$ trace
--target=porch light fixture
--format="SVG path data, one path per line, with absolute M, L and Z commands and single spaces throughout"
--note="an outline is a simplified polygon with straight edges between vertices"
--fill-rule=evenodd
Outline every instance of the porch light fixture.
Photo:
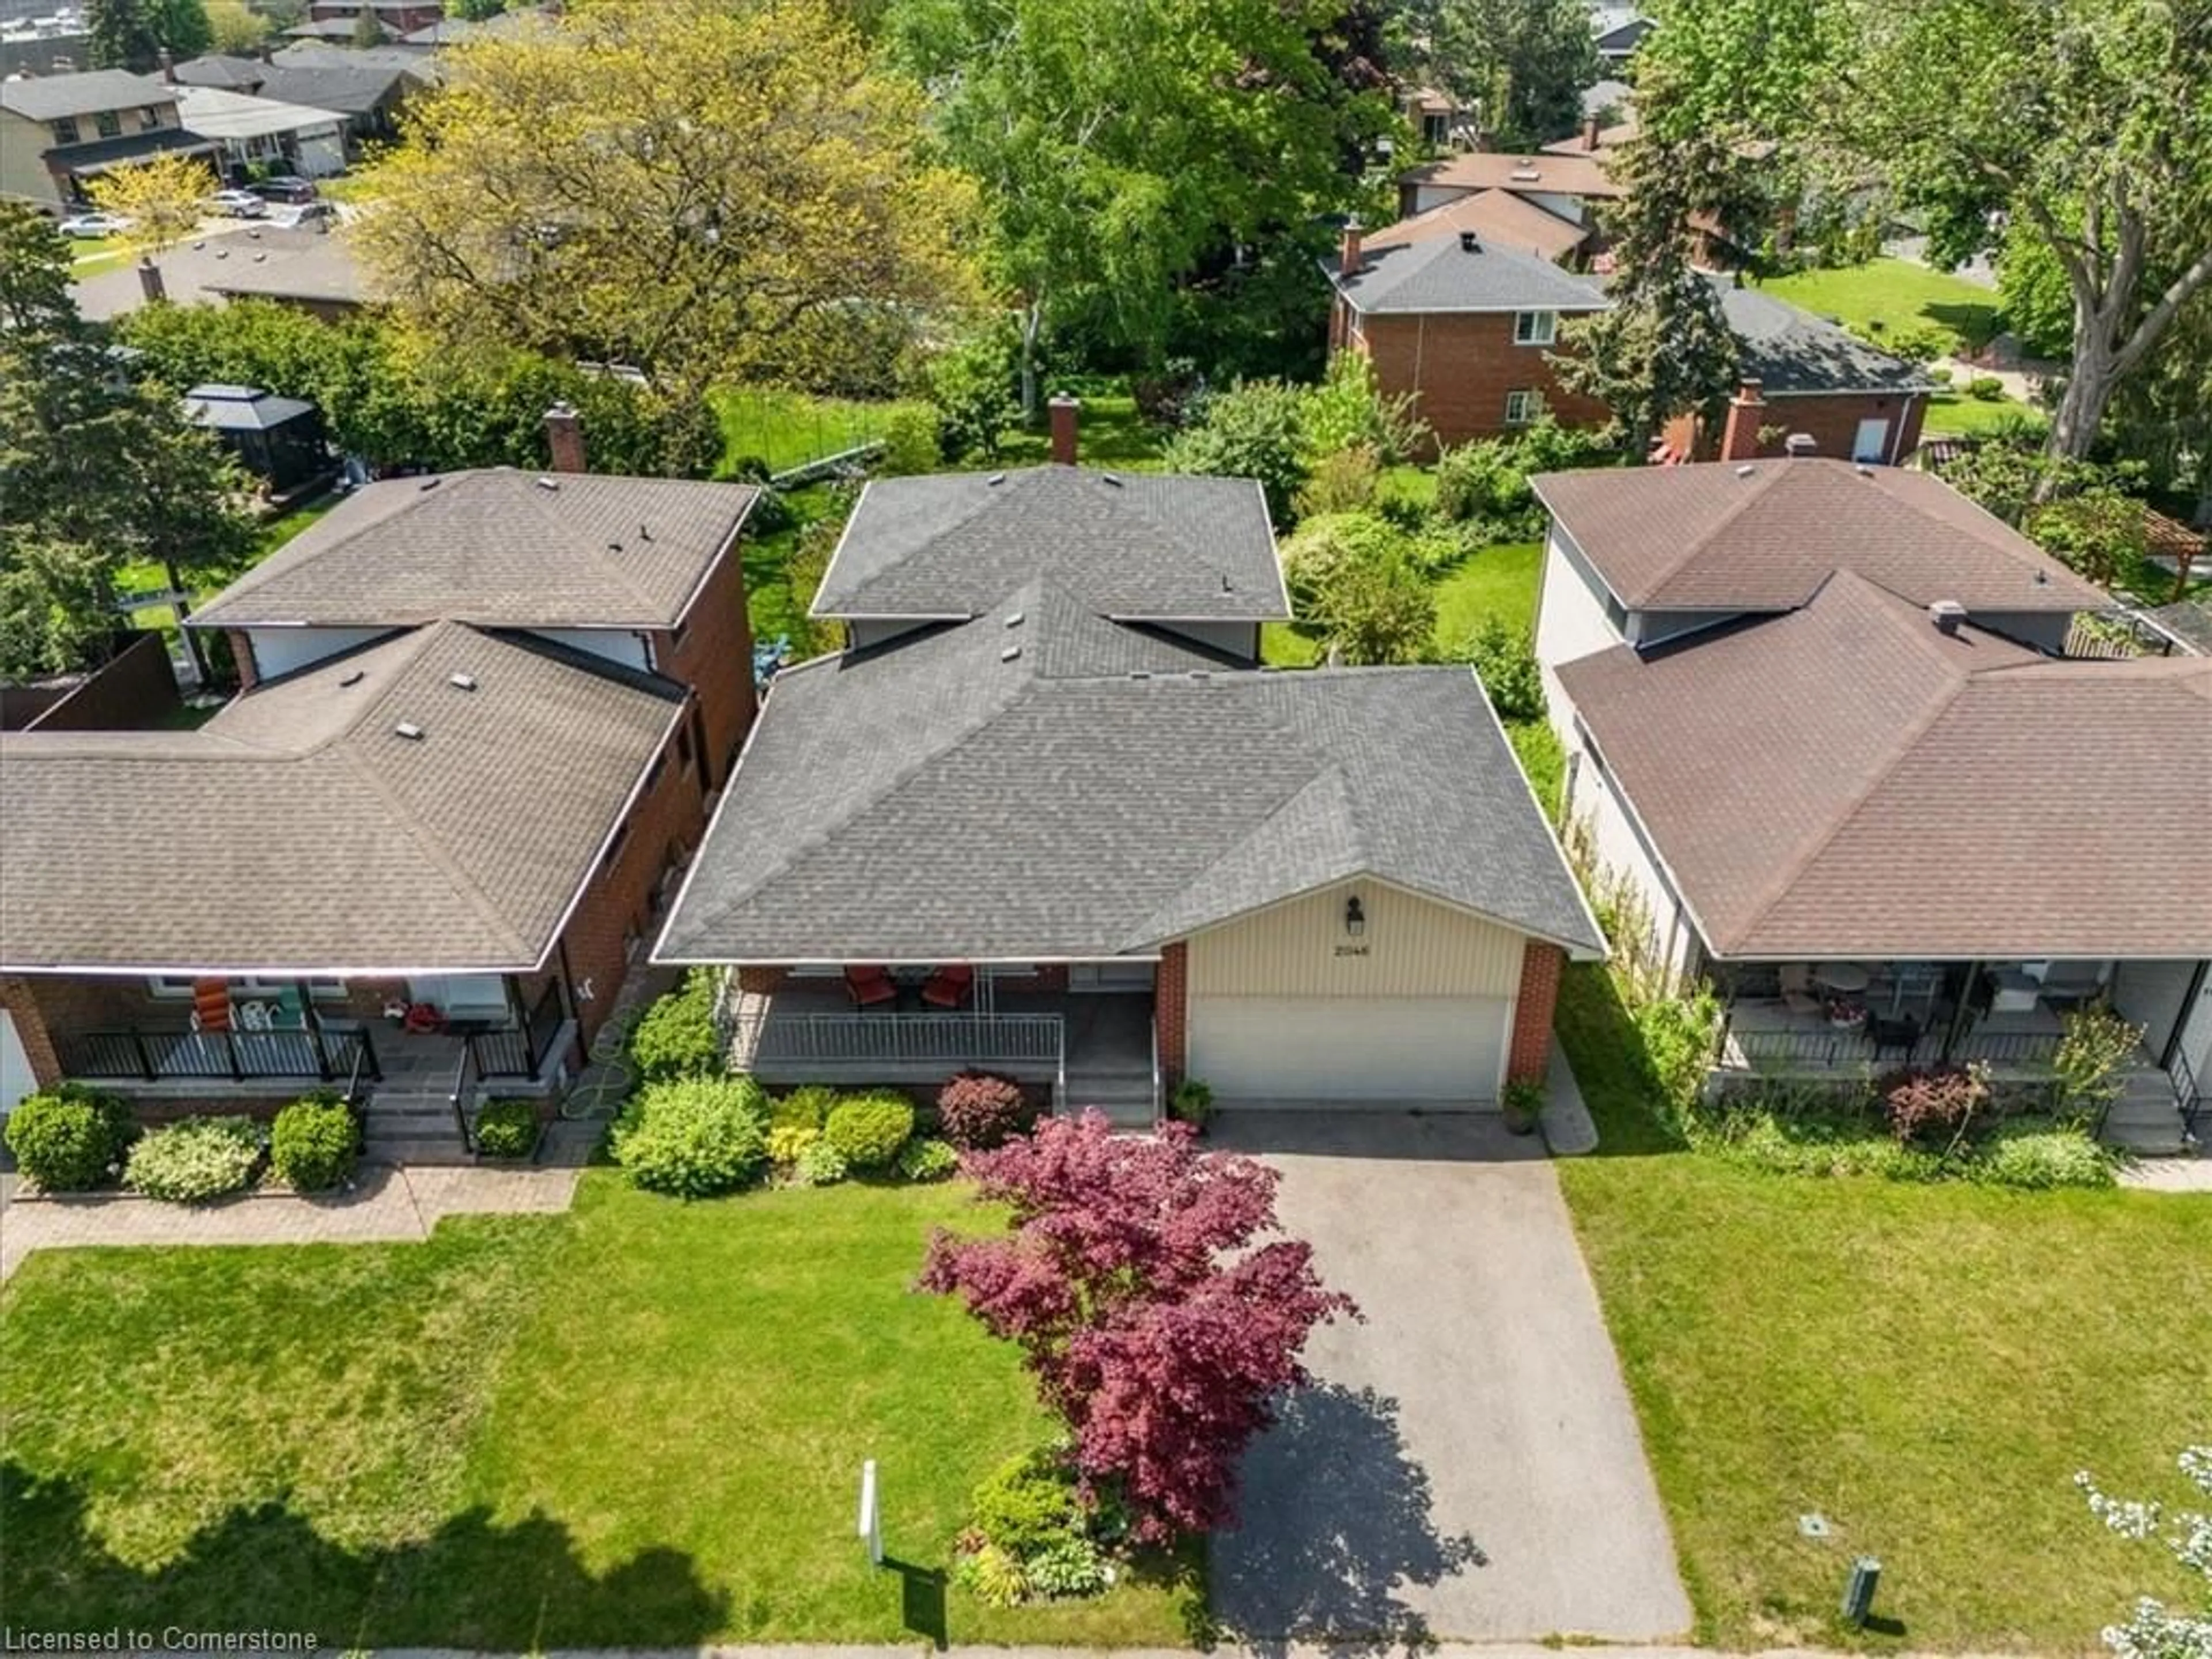
M 1344 918 L 1346 933 L 1352 937 L 1358 938 L 1364 933 L 1365 918 L 1361 900 L 1355 895 L 1347 898 Z

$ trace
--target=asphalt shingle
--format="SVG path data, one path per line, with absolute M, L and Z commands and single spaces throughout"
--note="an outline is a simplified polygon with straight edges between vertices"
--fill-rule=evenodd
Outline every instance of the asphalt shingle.
M 1586 313 L 1606 310 L 1610 303 L 1597 284 L 1561 269 L 1542 256 L 1493 242 L 1477 232 L 1475 248 L 1467 248 L 1457 234 L 1389 244 L 1364 251 L 1360 270 L 1335 277 L 1338 289 L 1356 308 L 1365 313 L 1489 313 L 1527 310 Z

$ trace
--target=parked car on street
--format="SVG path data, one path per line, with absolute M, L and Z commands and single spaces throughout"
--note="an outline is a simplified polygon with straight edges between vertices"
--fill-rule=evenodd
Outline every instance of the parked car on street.
M 131 221 L 122 216 L 101 212 L 89 212 L 74 215 L 61 220 L 57 227 L 63 235 L 75 239 L 102 239 L 120 234 L 129 228 Z
M 313 180 L 295 175 L 276 175 L 252 185 L 250 188 L 253 193 L 270 202 L 294 205 L 305 204 L 315 200 L 319 192 Z
M 210 211 L 234 218 L 258 218 L 266 216 L 270 206 L 266 199 L 247 189 L 225 189 L 210 198 L 207 204 Z
M 334 225 L 338 222 L 340 216 L 336 204 L 322 201 L 313 201 L 292 209 L 280 209 L 276 216 L 278 222 L 293 228 L 309 228 Z

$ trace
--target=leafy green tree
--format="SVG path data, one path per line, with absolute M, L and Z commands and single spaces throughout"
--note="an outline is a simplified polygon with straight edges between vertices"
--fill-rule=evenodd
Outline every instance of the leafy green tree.
M 1705 134 L 1673 139 L 1647 133 L 1622 149 L 1613 173 L 1629 193 L 1600 214 L 1613 240 L 1617 273 L 1608 290 L 1612 308 L 1571 320 L 1560 331 L 1564 350 L 1553 359 L 1567 386 L 1602 401 L 1612 411 L 1628 453 L 1643 456 L 1667 420 L 1686 413 L 1715 419 L 1736 383 L 1736 345 L 1714 288 L 1695 264 L 1695 218 L 1715 212 L 1727 198 L 1735 158 L 1726 144 Z
M 2073 326 L 2073 298 L 2066 276 L 2051 246 L 2025 219 L 2010 222 L 1996 260 L 2004 325 L 2031 355 L 2063 361 L 2070 352 Z
M 985 330 L 938 356 L 930 365 L 927 378 L 928 395 L 940 418 L 944 452 L 956 459 L 973 453 L 989 463 L 997 459 L 1003 435 L 1019 416 L 1015 391 L 1016 343 L 1008 329 Z
M 867 353 L 880 355 L 884 330 L 911 335 L 933 311 L 973 297 L 964 252 L 973 197 L 966 180 L 924 158 L 920 89 L 872 67 L 861 41 L 818 0 L 605 0 L 569 9 L 554 27 L 465 42 L 441 58 L 447 78 L 409 103 L 401 144 L 368 173 L 368 203 L 354 235 L 400 312 L 455 358 L 492 347 L 639 365 L 678 395 L 695 398 L 713 380 L 750 376 L 805 383 L 821 370 L 851 371 L 857 319 Z
M 93 69 L 121 69 L 137 73 L 149 72 L 156 64 L 161 43 L 161 31 L 149 0 L 88 0 L 86 15 L 88 37 L 88 57 Z
M 1164 460 L 1170 471 L 1256 479 L 1261 486 L 1270 514 L 1279 526 L 1290 523 L 1295 495 L 1306 478 L 1308 447 L 1302 417 L 1300 389 L 1274 380 L 1246 383 L 1206 398 L 1200 419 L 1170 441 Z
M 978 181 L 990 216 L 984 246 L 989 273 L 1016 296 L 1023 319 L 1023 409 L 1036 414 L 1042 342 L 1048 326 L 1083 320 L 1103 343 L 1154 367 L 1164 358 L 1185 288 L 1273 265 L 1272 249 L 1318 244 L 1317 216 L 1350 205 L 1357 195 L 1358 157 L 1394 118 L 1371 67 L 1364 76 L 1344 49 L 1345 0 L 895 0 L 884 25 L 889 52 L 930 89 L 932 121 L 945 153 Z
M 61 332 L 74 322 L 76 304 L 70 295 L 73 256 L 68 243 L 54 229 L 51 222 L 27 202 L 0 196 L 0 337 L 9 332 Z
M 210 28 L 213 50 L 232 54 L 244 54 L 254 52 L 272 31 L 270 19 L 246 4 L 244 0 L 207 0 L 206 14 Z
M 1601 78 L 1588 6 L 1583 0 L 1425 0 L 1406 9 L 1400 33 L 1425 44 L 1419 54 L 1425 79 L 1441 83 L 1460 99 L 1480 106 L 1484 127 L 1504 149 L 1528 149 L 1574 132 L 1581 119 L 1581 92 Z
M 149 13 L 161 45 L 179 60 L 203 55 L 215 48 L 215 33 L 204 0 L 149 0 Z
M 1361 665 L 1419 662 L 1431 656 L 1436 614 L 1433 584 L 1402 546 L 1391 545 L 1344 558 L 1329 566 L 1316 586 L 1305 619 L 1320 629 L 1333 660 Z

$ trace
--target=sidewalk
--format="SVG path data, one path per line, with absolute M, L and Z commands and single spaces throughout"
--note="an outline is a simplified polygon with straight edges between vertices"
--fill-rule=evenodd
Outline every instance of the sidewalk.
M 37 1249 L 94 1246 L 291 1244 L 423 1240 L 443 1217 L 457 1214 L 557 1212 L 569 1207 L 579 1172 L 574 1167 L 519 1169 L 471 1167 L 405 1169 L 364 1164 L 347 1192 L 307 1197 L 274 1188 L 203 1206 L 180 1206 L 118 1193 L 20 1199 L 17 1175 L 0 1175 L 0 1281 Z

